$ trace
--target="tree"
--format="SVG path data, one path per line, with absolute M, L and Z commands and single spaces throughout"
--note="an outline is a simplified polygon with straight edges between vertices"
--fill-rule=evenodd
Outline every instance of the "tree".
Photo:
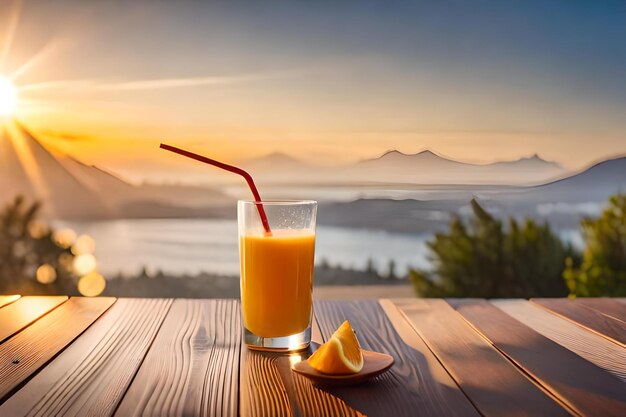
M 508 228 L 504 227 L 503 222 L 490 215 L 474 198 L 471 203 L 474 216 L 468 224 L 458 217 L 452 220 L 447 233 L 436 234 L 434 240 L 427 244 L 431 252 L 430 259 L 434 267 L 432 272 L 412 270 L 409 275 L 419 296 L 430 297 L 511 297 L 562 296 L 567 295 L 567 288 L 561 276 L 566 258 L 576 256 L 571 247 L 566 247 L 553 233 L 547 224 L 539 224 L 528 218 L 521 224 L 512 218 L 508 220 Z
M 72 270 L 73 255 L 68 244 L 64 245 L 59 241 L 55 242 L 55 237 L 59 238 L 51 228 L 36 219 L 41 205 L 37 203 L 27 204 L 23 198 L 19 196 L 0 211 L 0 292 L 14 292 L 23 294 L 34 293 L 53 293 L 76 294 L 76 286 L 73 279 Z
M 391 279 L 397 279 L 396 270 L 396 264 L 394 260 L 392 259 L 390 259 L 388 265 L 388 272 L 386 278 Z
M 563 275 L 572 296 L 626 296 L 626 194 L 618 194 L 610 197 L 608 206 L 598 219 L 585 218 L 581 222 L 581 227 L 586 243 L 582 264 L 578 269 L 574 262 L 570 261 Z

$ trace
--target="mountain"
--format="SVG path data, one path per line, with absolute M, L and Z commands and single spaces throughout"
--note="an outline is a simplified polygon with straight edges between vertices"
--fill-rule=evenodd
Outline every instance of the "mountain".
M 380 184 L 391 183 L 395 184 L 440 185 L 460 184 L 471 185 L 527 185 L 543 183 L 563 176 L 566 172 L 560 165 L 544 160 L 537 155 L 512 161 L 504 161 L 487 164 L 475 164 L 458 161 L 440 155 L 430 150 L 424 150 L 414 154 L 407 154 L 394 149 L 376 158 L 364 160 L 352 165 L 337 167 L 326 167 L 313 165 L 283 153 L 273 153 L 262 157 L 241 162 L 241 166 L 252 174 L 256 181 L 264 186 L 277 185 L 339 185 Z
M 42 214 L 47 218 L 88 219 L 131 217 L 154 217 L 162 214 L 184 216 L 191 214 L 197 216 L 197 208 L 220 205 L 230 200 L 222 193 L 211 188 L 176 185 L 161 185 L 151 184 L 133 185 L 100 168 L 87 165 L 64 153 L 46 146 L 17 121 L 3 126 L 0 132 L 0 206 L 5 204 L 18 195 L 43 202 Z M 141 206 L 141 213 L 135 208 Z
M 410 172 L 416 169 L 450 168 L 452 169 L 468 165 L 468 164 L 453 160 L 439 155 L 430 150 L 426 150 L 413 154 L 406 154 L 396 150 L 392 150 L 385 153 L 379 157 L 359 162 L 356 166 L 368 168 L 374 167 L 379 170 L 398 171 L 402 170 Z
M 261 157 L 247 160 L 241 162 L 240 166 L 251 174 L 254 178 L 256 183 L 265 185 L 289 183 L 299 184 L 308 183 L 319 181 L 332 173 L 327 169 L 313 165 L 301 160 L 280 152 L 276 152 Z M 240 179 L 235 178 L 238 183 Z
M 566 171 L 558 164 L 544 160 L 537 155 L 512 161 L 504 161 L 487 164 L 475 164 L 457 161 L 440 155 L 430 150 L 426 150 L 413 154 L 406 154 L 396 150 L 391 150 L 377 158 L 359 162 L 350 171 L 350 175 L 365 178 L 375 182 L 391 182 L 421 184 L 501 184 L 512 185 L 535 184 L 547 181 L 563 175 Z
M 2 162 L 0 166 L 0 188 L 3 192 L 0 196 L 0 203 L 5 203 L 20 194 L 30 199 L 44 202 L 43 213 L 48 217 L 69 217 L 73 218 L 96 217 L 109 217 L 115 215 L 114 210 L 106 199 L 97 190 L 82 182 L 70 171 L 27 130 L 18 123 L 13 123 L 4 126 L 0 138 L 0 148 L 2 152 Z
M 562 177 L 568 173 L 561 165 L 555 162 L 545 160 L 536 154 L 530 157 L 525 157 L 512 161 L 503 161 L 482 165 L 483 174 L 490 176 L 496 176 L 503 175 L 511 177 L 522 178 L 528 183 L 537 183 Z
M 484 165 L 487 166 L 492 166 L 490 167 L 502 166 L 530 168 L 545 168 L 547 167 L 558 170 L 563 170 L 563 167 L 558 163 L 545 160 L 536 153 L 530 157 L 523 157 L 513 161 L 500 161 Z
M 616 158 L 607 160 L 597 163 L 577 174 L 541 186 L 535 187 L 528 192 L 532 194 L 537 198 L 563 202 L 578 201 L 586 202 L 593 201 L 605 201 L 609 196 L 618 192 L 626 193 L 626 156 L 622 156 Z
M 281 152 L 276 152 L 257 158 L 247 160 L 242 162 L 243 167 L 250 170 L 258 170 L 260 171 L 279 168 L 282 169 L 291 168 L 296 169 L 306 167 L 311 167 L 308 163 Z
M 456 164 L 460 164 L 460 162 L 441 156 L 434 152 L 428 149 L 412 154 L 408 154 L 397 150 L 390 150 L 378 157 L 364 160 L 359 163 L 366 164 L 375 161 L 410 163 L 417 161 L 451 162 Z

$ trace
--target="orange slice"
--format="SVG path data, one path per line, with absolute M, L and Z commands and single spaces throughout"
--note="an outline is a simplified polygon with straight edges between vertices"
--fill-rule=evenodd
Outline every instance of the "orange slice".
M 308 362 L 313 368 L 320 372 L 328 374 L 345 374 L 358 373 L 363 367 L 363 357 L 357 337 L 349 322 L 346 320 L 335 332 L 327 342 L 318 348 L 316 352 L 308 358 Z

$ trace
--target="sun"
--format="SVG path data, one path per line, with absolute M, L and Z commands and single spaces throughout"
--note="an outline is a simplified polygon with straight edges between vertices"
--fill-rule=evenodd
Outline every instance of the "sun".
M 15 110 L 17 104 L 18 94 L 18 89 L 14 85 L 9 78 L 4 76 L 0 75 L 0 116 L 8 116 L 12 114 Z

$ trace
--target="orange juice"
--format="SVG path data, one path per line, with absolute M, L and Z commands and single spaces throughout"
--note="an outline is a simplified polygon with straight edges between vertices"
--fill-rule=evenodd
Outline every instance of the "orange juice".
M 294 335 L 303 331 L 309 326 L 311 318 L 315 233 L 286 230 L 272 230 L 272 236 L 246 235 L 240 237 L 241 289 L 242 312 L 244 327 L 256 335 L 268 338 Z

